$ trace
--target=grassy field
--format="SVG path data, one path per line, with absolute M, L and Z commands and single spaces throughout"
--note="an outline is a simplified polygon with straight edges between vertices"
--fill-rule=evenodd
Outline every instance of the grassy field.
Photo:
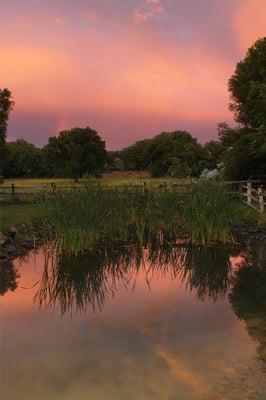
M 56 186 L 73 186 L 75 185 L 80 186 L 91 183 L 98 185 L 108 185 L 112 186 L 121 185 L 137 185 L 142 184 L 146 181 L 148 185 L 158 185 L 165 182 L 170 183 L 184 183 L 188 181 L 187 179 L 179 179 L 168 177 L 158 178 L 154 178 L 150 177 L 149 173 L 144 171 L 138 173 L 133 171 L 123 172 L 116 172 L 107 173 L 103 174 L 101 178 L 81 178 L 78 184 L 74 183 L 73 179 L 65 178 L 35 178 L 5 179 L 2 187 L 14 185 L 20 187 L 24 188 L 37 186 L 43 187 L 50 186 L 52 182 L 56 184 Z
M 30 203 L 10 203 L 1 207 L 1 230 L 5 231 L 12 226 L 17 226 L 26 222 L 34 220 L 38 218 L 39 212 L 39 208 L 34 205 Z

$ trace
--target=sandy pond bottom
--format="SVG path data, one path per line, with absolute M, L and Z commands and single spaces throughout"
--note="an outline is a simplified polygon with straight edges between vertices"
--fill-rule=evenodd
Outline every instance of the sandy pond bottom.
M 40 301 L 40 286 L 47 290 L 43 269 L 45 253 L 41 250 L 37 253 L 31 253 L 27 261 L 15 261 L 14 267 L 20 275 L 17 279 L 17 287 L 14 291 L 8 290 L 0 297 L 1 327 L 1 355 L 0 366 L 1 378 L 0 397 L 4 400 L 88 400 L 175 400 L 257 400 L 266 400 L 266 366 L 258 358 L 258 343 L 248 332 L 247 323 L 256 323 L 256 318 L 246 321 L 238 319 L 226 294 L 214 302 L 212 298 L 200 299 L 196 290 L 189 291 L 187 281 L 176 277 L 168 270 L 162 274 L 147 271 L 147 265 L 141 267 L 137 272 L 131 267 L 124 278 L 115 282 L 111 276 L 102 287 L 101 307 L 92 307 L 89 300 L 84 309 L 77 308 L 76 297 L 66 300 L 62 296 L 53 302 L 51 298 L 59 291 L 52 276 L 44 301 Z M 71 288 L 70 293 L 78 292 L 78 280 Z M 67 311 L 64 307 L 64 301 L 68 302 Z

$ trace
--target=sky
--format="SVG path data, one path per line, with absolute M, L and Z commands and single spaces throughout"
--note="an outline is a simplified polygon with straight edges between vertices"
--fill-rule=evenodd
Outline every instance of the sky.
M 224 121 L 232 122 L 232 116 L 228 109 L 229 95 L 227 89 L 227 81 L 234 71 L 237 62 L 244 57 L 247 49 L 259 37 L 266 36 L 266 0 L 0 0 L 0 88 L 7 87 L 12 91 L 16 105 L 10 117 L 8 140 L 23 138 L 39 146 L 46 144 L 50 136 L 57 135 L 61 130 L 88 126 L 96 130 L 105 141 L 108 149 L 119 149 L 146 137 L 151 137 L 163 131 L 187 130 L 202 143 L 217 137 L 217 123 Z

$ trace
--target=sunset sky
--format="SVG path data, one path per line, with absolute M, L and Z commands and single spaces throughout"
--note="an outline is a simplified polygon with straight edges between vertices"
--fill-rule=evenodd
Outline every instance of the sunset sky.
M 12 140 L 21 137 L 38 145 L 45 144 L 49 136 L 55 135 L 61 130 L 77 126 L 94 128 L 105 140 L 109 149 L 121 148 L 139 139 L 152 136 L 164 130 L 186 129 L 203 142 L 216 137 L 217 122 L 233 120 L 228 108 L 227 80 L 232 75 L 237 61 L 244 57 L 247 48 L 259 37 L 266 35 L 266 0 L 0 0 L 0 88 L 7 87 L 12 91 L 16 104 L 10 119 L 8 140 Z

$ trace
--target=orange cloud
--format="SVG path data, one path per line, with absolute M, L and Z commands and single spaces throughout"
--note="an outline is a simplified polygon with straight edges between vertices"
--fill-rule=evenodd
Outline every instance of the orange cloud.
M 182 362 L 180 361 L 169 352 L 162 348 L 159 347 L 155 349 L 155 354 L 162 358 L 169 368 L 172 374 L 182 383 L 189 387 L 199 395 L 206 394 L 209 389 L 205 382 L 200 378 L 198 374 L 197 374 L 189 368 Z

